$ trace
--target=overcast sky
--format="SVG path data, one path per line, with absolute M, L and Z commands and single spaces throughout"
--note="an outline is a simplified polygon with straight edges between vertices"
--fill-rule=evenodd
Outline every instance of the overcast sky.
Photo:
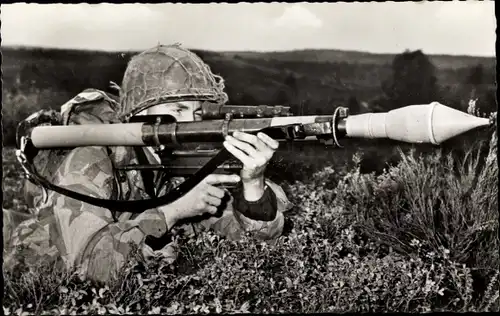
M 141 50 L 154 46 L 159 42 L 163 44 L 179 42 L 190 48 L 214 50 L 247 50 L 260 51 L 314 48 L 357 50 L 382 53 L 399 53 L 407 49 L 421 49 L 428 54 L 439 54 L 495 56 L 495 18 L 493 1 L 476 1 L 452 2 L 361 3 L 338 3 L 310 4 L 306 3 L 240 4 L 69 4 L 15 4 L 1 5 L 1 24 L 2 45 L 15 45 L 108 50 Z

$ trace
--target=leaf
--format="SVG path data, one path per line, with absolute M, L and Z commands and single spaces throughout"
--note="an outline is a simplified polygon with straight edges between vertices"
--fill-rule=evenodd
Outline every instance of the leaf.
M 106 290 L 105 288 L 101 288 L 100 290 L 99 288 L 99 297 L 102 298 L 104 297 L 104 292 L 105 294 Z
M 200 310 L 204 313 L 208 313 L 206 314 L 210 313 L 209 307 L 204 304 L 203 303 L 202 310 Z
M 239 311 L 243 313 L 249 313 L 249 309 L 250 305 L 249 301 L 247 301 L 240 307 Z
M 117 309 L 115 304 L 111 303 L 109 304 L 107 304 L 106 307 L 109 312 L 113 314 L 118 314 L 119 312 L 119 310 Z
M 68 293 L 68 288 L 64 286 L 62 286 L 59 288 L 59 292 L 62 293 Z
M 161 308 L 157 306 L 158 307 L 154 307 L 150 312 L 147 313 L 150 314 L 160 314 Z
M 139 273 L 136 275 L 140 286 L 141 288 L 144 284 L 144 283 L 142 279 L 142 277 Z
M 220 300 L 217 298 L 215 298 L 214 301 L 216 308 L 216 313 L 220 313 L 222 312 L 222 308 Z
M 179 304 L 176 302 L 174 302 L 169 308 L 168 306 L 166 313 L 169 314 L 174 314 L 174 312 L 178 311 Z

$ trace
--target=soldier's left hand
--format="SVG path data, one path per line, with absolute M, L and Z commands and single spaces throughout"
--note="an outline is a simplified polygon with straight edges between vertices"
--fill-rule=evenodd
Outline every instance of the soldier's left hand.
M 227 136 L 226 140 L 223 144 L 225 148 L 244 164 L 240 175 L 242 182 L 257 179 L 264 176 L 264 172 L 267 165 L 280 145 L 278 144 L 280 143 L 263 133 L 258 133 L 257 136 L 241 132 L 234 132 L 232 136 Z

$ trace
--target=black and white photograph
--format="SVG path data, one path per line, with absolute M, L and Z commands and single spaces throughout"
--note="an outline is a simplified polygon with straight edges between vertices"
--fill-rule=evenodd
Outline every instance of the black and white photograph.
M 496 21 L 494 1 L 390 1 L 386 2 L 88 3 L 1 3 L 3 279 L 3 315 L 168 314 L 240 314 L 500 312 L 500 250 L 498 202 Z

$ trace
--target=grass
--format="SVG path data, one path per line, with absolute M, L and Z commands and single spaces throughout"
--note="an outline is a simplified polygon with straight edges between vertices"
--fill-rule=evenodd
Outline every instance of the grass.
M 498 192 L 497 135 L 491 131 L 470 133 L 436 148 L 428 146 L 396 145 L 381 141 L 348 141 L 342 149 L 298 145 L 282 146 L 268 169 L 268 176 L 282 185 L 296 207 L 286 215 L 285 233 L 272 245 L 247 237 L 234 243 L 207 231 L 194 238 L 180 240 L 180 256 L 173 265 L 158 258 L 145 264 L 131 256 L 117 283 L 105 285 L 80 280 L 70 271 L 43 261 L 19 267 L 14 273 L 4 272 L 3 314 L 138 314 L 324 312 L 407 312 L 451 311 L 500 312 L 499 283 Z M 285 84 L 286 73 L 296 74 L 300 98 L 311 97 L 312 108 L 326 109 L 328 103 L 339 103 L 351 94 L 368 101 L 380 94 L 378 82 L 391 71 L 386 60 L 375 62 L 370 54 L 357 66 L 360 56 L 323 52 L 337 56 L 334 63 L 300 62 L 308 52 L 270 54 L 265 58 L 242 53 L 238 56 L 203 52 L 215 71 L 226 77 L 231 95 L 243 103 L 245 96 L 263 104 L 273 103 L 274 94 Z M 15 144 L 15 129 L 18 122 L 41 108 L 57 108 L 83 89 L 92 86 L 105 89 L 110 79 L 118 83 L 126 60 L 119 56 L 62 51 L 10 50 L 5 55 L 7 88 L 3 89 L 3 124 L 4 146 Z M 29 211 L 23 196 L 23 178 L 12 147 L 3 148 L 3 207 L 16 213 L 11 219 L 14 225 L 24 219 Z M 467 66 L 484 63 L 490 74 L 492 59 L 483 60 L 434 56 L 439 68 L 438 76 L 445 86 L 458 87 L 452 94 L 460 100 L 469 92 L 461 80 L 470 72 Z M 250 78 L 269 78 L 265 86 Z M 4 220 L 4 240 L 10 227 Z M 81 62 L 99 59 L 99 63 Z M 245 76 L 232 79 L 236 74 Z
M 25 312 L 38 314 L 135 313 L 241 313 L 312 312 L 363 312 L 500 311 L 498 258 L 498 171 L 495 133 L 489 132 L 489 141 L 477 142 L 461 155 L 441 149 L 425 154 L 400 150 L 397 162 L 383 170 L 362 173 L 363 153 L 352 154 L 331 167 L 319 168 L 304 181 L 290 180 L 285 185 L 288 194 L 297 207 L 287 215 L 286 233 L 273 245 L 257 241 L 248 236 L 235 243 L 208 232 L 191 239 L 180 240 L 180 255 L 177 263 L 169 264 L 159 258 L 145 264 L 132 257 L 116 283 L 108 285 L 80 281 L 68 271 L 42 264 L 17 275 L 4 273 L 4 312 L 8 314 Z M 7 198 L 17 198 L 19 204 L 6 204 L 12 207 L 21 204 L 19 174 L 12 163 L 12 151 L 4 151 L 4 169 Z M 334 161 L 327 154 L 324 161 Z

